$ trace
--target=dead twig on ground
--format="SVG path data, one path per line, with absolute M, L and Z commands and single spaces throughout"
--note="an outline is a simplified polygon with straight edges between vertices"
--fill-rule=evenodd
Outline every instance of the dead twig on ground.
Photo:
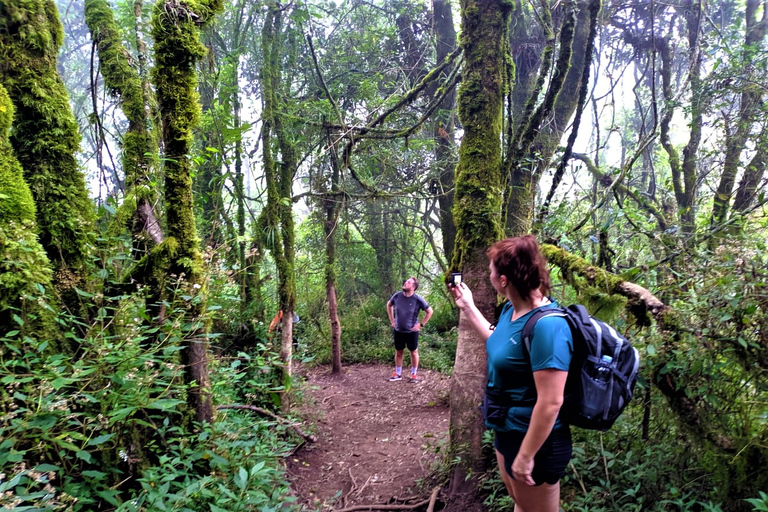
M 298 434 L 306 440 L 313 443 L 317 442 L 317 437 L 313 435 L 305 433 L 298 425 L 267 410 L 256 406 L 235 404 L 229 405 L 221 405 L 217 407 L 218 410 L 231 409 L 252 411 L 271 418 L 291 428 Z
M 344 496 L 342 500 L 342 505 L 343 507 L 347 507 L 348 501 L 349 496 L 357 489 L 357 483 L 352 473 L 351 468 L 348 468 L 349 475 L 351 480 L 352 484 L 349 491 Z
M 434 508 L 440 487 L 435 487 L 432 492 L 430 498 L 424 500 L 410 505 L 377 504 L 357 505 L 336 510 L 335 512 L 346 512 L 365 511 L 382 510 L 399 511 L 412 510 L 428 505 L 427 512 L 434 512 Z
M 362 492 L 369 484 L 373 476 L 369 476 L 368 478 L 361 488 L 357 491 L 356 496 L 356 497 L 360 497 L 360 496 Z

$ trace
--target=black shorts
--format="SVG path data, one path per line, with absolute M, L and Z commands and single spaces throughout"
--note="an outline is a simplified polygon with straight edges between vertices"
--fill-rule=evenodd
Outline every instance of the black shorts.
M 537 486 L 544 483 L 555 484 L 565 475 L 566 469 L 572 455 L 572 442 L 570 428 L 566 424 L 551 433 L 534 457 L 534 465 L 532 477 Z M 526 433 L 518 432 L 496 432 L 494 443 L 495 448 L 504 456 L 504 464 L 506 473 L 514 479 L 511 468 Z
M 418 346 L 418 331 L 402 332 L 394 330 L 394 342 L 396 350 L 400 351 L 405 349 L 406 345 L 409 351 L 413 351 L 417 350 Z

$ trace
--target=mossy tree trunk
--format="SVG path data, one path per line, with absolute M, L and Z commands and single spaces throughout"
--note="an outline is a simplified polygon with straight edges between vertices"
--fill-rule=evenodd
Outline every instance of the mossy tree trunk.
M 4 0 L 0 5 L 0 79 L 17 109 L 10 140 L 34 199 L 37 210 L 36 216 L 40 242 L 45 249 L 54 269 L 54 283 L 66 306 L 73 311 L 80 311 L 80 302 L 74 287 L 86 287 L 85 276 L 94 233 L 94 208 L 89 198 L 85 180 L 74 155 L 79 149 L 80 136 L 64 84 L 56 68 L 57 55 L 63 41 L 63 31 L 54 2 L 50 0 Z
M 551 161 L 566 127 L 576 108 L 581 84 L 585 79 L 584 70 L 588 70 L 592 60 L 587 56 L 593 38 L 596 13 L 599 8 L 599 0 L 563 3 L 558 13 L 562 19 L 558 37 L 556 33 L 552 13 L 543 5 L 539 19 L 545 43 L 539 60 L 540 68 L 535 84 L 528 76 L 513 86 L 508 102 L 509 108 L 520 107 L 526 90 L 530 89 L 522 111 L 510 112 L 508 116 L 506 153 L 503 166 L 508 185 L 505 195 L 506 233 L 513 236 L 529 233 L 532 227 L 535 192 L 543 172 L 550 167 Z M 513 46 L 512 53 L 520 59 L 527 56 L 527 51 Z M 527 62 L 518 73 L 531 72 L 527 67 L 531 62 Z M 515 31 L 519 38 L 520 27 Z
M 193 129 L 199 121 L 200 109 L 196 87 L 195 63 L 205 55 L 205 47 L 199 42 L 200 28 L 211 21 L 214 15 L 222 6 L 221 0 L 211 0 L 189 5 L 161 1 L 156 4 L 153 17 L 153 36 L 155 40 L 155 66 L 152 76 L 156 87 L 162 122 L 165 157 L 165 199 L 168 236 L 153 252 L 158 261 L 155 271 L 164 273 L 158 279 L 163 290 L 171 283 L 176 292 L 172 304 L 185 312 L 186 324 L 190 326 L 185 334 L 180 353 L 188 386 L 188 402 L 198 422 L 210 422 L 213 414 L 210 395 L 210 382 L 207 365 L 207 342 L 205 338 L 205 326 L 200 318 L 204 310 L 203 293 L 199 293 L 203 284 L 203 262 L 199 248 L 193 206 L 190 153 Z
M 278 273 L 278 293 L 279 307 L 284 313 L 282 323 L 281 358 L 283 363 L 284 383 L 288 385 L 292 371 L 293 316 L 296 299 L 294 267 L 295 254 L 294 243 L 294 223 L 292 213 L 292 184 L 297 165 L 297 159 L 293 141 L 283 120 L 286 92 L 281 78 L 282 72 L 281 62 L 284 57 L 283 9 L 276 3 L 270 5 L 262 33 L 262 47 L 264 62 L 262 71 L 263 123 L 262 129 L 263 165 L 267 188 L 267 200 L 265 222 L 267 246 L 273 255 Z M 276 161 L 274 150 L 279 151 L 280 162 Z
M 677 213 L 683 236 L 690 237 L 694 230 L 695 209 L 695 200 L 697 189 L 697 153 L 701 141 L 704 104 L 706 99 L 702 95 L 704 85 L 701 78 L 702 56 L 699 40 L 700 9 L 698 3 L 686 0 L 680 8 L 685 16 L 688 42 L 688 81 L 690 85 L 689 137 L 683 151 L 682 160 L 678 150 L 671 141 L 671 122 L 677 106 L 677 93 L 673 79 L 673 56 L 670 44 L 660 44 L 662 91 L 665 104 L 665 110 L 660 122 L 660 142 L 668 156 L 675 198 L 677 203 Z
M 763 89 L 756 85 L 748 84 L 742 89 L 739 100 L 739 112 L 733 127 L 726 130 L 726 140 L 722 174 L 714 199 L 711 217 L 712 228 L 726 222 L 737 176 L 740 168 L 741 156 L 745 150 L 755 123 L 764 108 Z M 754 63 L 766 33 L 766 22 L 768 15 L 764 9 L 761 22 L 757 20 L 757 13 L 762 3 L 758 0 L 747 0 L 745 12 L 746 32 L 742 55 L 743 74 L 748 77 L 757 73 Z M 758 166 L 752 165 L 745 173 L 754 172 Z M 765 147 L 757 147 L 758 153 L 764 154 Z
M 496 302 L 496 293 L 489 282 L 485 249 L 503 236 L 501 212 L 503 189 L 500 140 L 502 131 L 503 83 L 507 53 L 507 32 L 512 6 L 511 2 L 463 0 L 461 4 L 462 14 L 461 44 L 464 50 L 465 64 L 458 102 L 459 116 L 465 130 L 459 151 L 459 163 L 456 174 L 456 190 L 453 209 L 457 232 L 451 269 L 462 270 L 465 281 L 472 290 L 477 306 L 487 318 L 491 318 Z M 454 457 L 459 456 L 461 461 L 452 474 L 451 489 L 454 493 L 472 491 L 475 483 L 466 476 L 483 470 L 481 438 L 484 427 L 478 406 L 484 391 L 486 364 L 484 340 L 476 335 L 466 319 L 461 315 L 455 365 L 451 385 L 450 446 Z
M 112 7 L 104 0 L 86 0 L 84 5 L 85 19 L 97 48 L 101 70 L 107 89 L 111 95 L 121 99 L 121 107 L 128 121 L 128 127 L 122 139 L 122 166 L 125 177 L 127 196 L 124 207 L 129 208 L 132 221 L 130 227 L 134 240 L 134 247 L 142 254 L 163 241 L 163 232 L 156 218 L 153 206 L 157 201 L 156 192 L 148 185 L 155 166 L 157 149 L 156 136 L 151 129 L 151 122 L 147 117 L 145 91 L 139 71 L 129 63 L 129 54 L 122 42 L 120 32 L 114 19 Z
M 209 49 L 209 54 L 201 67 L 199 89 L 203 118 L 202 126 L 197 137 L 202 159 L 194 178 L 193 187 L 197 207 L 200 213 L 198 220 L 198 228 L 204 246 L 217 248 L 223 244 L 225 239 L 222 222 L 231 223 L 224 214 L 222 193 L 224 180 L 222 173 L 223 158 L 225 145 L 222 139 L 221 126 L 215 103 L 220 85 L 218 81 L 218 64 L 214 58 L 212 40 L 210 28 L 206 34 L 206 45 Z M 218 151 L 211 152 L 207 149 L 214 148 Z M 230 234 L 234 237 L 234 225 Z
M 26 313 L 31 313 L 41 321 L 40 314 L 46 314 L 44 309 L 39 307 L 36 298 L 43 295 L 39 287 L 48 287 L 52 274 L 49 260 L 37 237 L 37 228 L 35 222 L 35 204 L 29 188 L 23 176 L 22 168 L 15 156 L 8 137 L 13 118 L 14 110 L 13 105 L 4 87 L 0 84 L 0 327 L 0 334 L 4 335 L 7 331 L 19 329 L 25 330 L 22 334 L 45 340 L 42 323 L 35 327 L 41 332 L 29 332 L 27 325 L 29 318 Z M 23 319 L 26 323 L 19 326 L 13 319 L 14 314 Z

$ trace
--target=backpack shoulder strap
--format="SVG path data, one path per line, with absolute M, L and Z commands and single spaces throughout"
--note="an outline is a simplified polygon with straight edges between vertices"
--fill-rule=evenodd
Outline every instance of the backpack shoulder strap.
M 509 301 L 504 301 L 502 309 L 499 315 L 499 318 L 495 319 L 495 321 L 490 324 L 490 328 L 491 330 L 495 330 L 496 326 L 497 326 L 500 319 L 511 306 L 511 302 Z
M 546 316 L 553 316 L 553 315 L 567 318 L 567 314 L 560 306 L 555 308 L 542 308 L 535 311 L 533 313 L 526 322 L 522 330 L 521 336 L 526 355 L 530 358 L 530 350 L 533 330 L 537 321 Z

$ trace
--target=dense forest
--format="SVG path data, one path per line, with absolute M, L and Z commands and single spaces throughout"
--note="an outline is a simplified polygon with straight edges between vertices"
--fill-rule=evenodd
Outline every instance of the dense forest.
M 512 509 L 489 457 L 489 443 L 477 405 L 486 385 L 484 344 L 462 320 L 445 288 L 446 276 L 460 270 L 488 319 L 499 301 L 488 280 L 487 246 L 506 236 L 536 233 L 549 260 L 558 301 L 587 304 L 593 314 L 615 325 L 639 349 L 643 363 L 634 401 L 608 433 L 575 430 L 574 459 L 562 486 L 565 511 L 768 511 L 768 269 L 765 183 L 768 160 L 768 4 L 757 0 L 555 0 L 229 0 L 0 0 L 0 505 L 20 510 L 123 511 L 298 510 L 281 462 L 303 442 L 296 406 L 304 394 L 294 366 L 323 364 L 336 374 L 352 363 L 390 363 L 393 350 L 385 303 L 406 277 L 417 276 L 435 313 L 422 335 L 424 367 L 450 375 L 450 436 L 437 477 L 443 510 L 463 510 L 451 498 L 470 492 L 490 512 Z M 276 333 L 267 327 L 277 312 L 283 312 Z

